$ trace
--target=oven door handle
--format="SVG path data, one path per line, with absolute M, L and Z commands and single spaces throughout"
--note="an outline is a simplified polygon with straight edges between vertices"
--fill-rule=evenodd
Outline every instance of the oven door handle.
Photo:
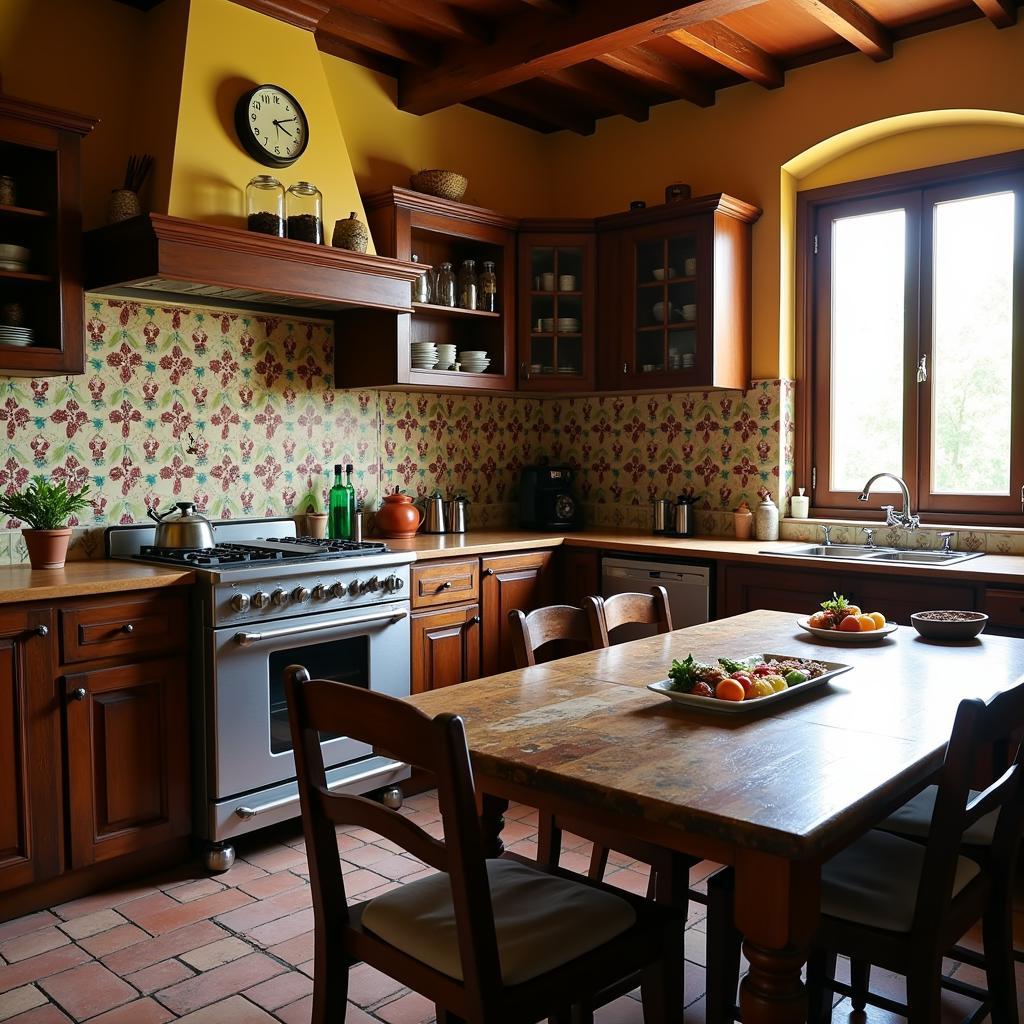
M 352 617 L 314 625 L 299 625 L 261 632 L 239 632 L 234 635 L 234 641 L 241 646 L 248 646 L 261 641 L 359 625 L 368 623 L 388 621 L 396 622 L 409 616 L 409 612 L 403 609 L 394 610 Z

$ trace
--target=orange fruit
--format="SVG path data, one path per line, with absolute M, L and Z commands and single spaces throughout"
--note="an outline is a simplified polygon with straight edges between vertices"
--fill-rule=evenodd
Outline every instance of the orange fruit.
M 858 616 L 862 614 L 862 609 L 858 606 L 854 604 L 848 604 L 845 611 L 850 615 Z
M 879 612 L 868 613 L 875 623 L 875 629 L 883 629 L 886 625 L 886 620 L 883 614 Z
M 856 616 L 851 615 L 844 618 L 837 627 L 839 631 L 852 632 L 859 632 L 861 628 Z
M 745 691 L 741 682 L 731 678 L 727 678 L 719 682 L 715 690 L 715 697 L 719 699 L 737 702 L 745 699 Z
M 855 617 L 861 631 L 872 631 L 878 628 L 874 619 L 870 614 L 860 614 Z

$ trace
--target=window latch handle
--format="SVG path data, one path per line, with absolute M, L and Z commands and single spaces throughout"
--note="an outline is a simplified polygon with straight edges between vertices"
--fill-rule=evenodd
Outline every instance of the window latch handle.
M 928 379 L 928 372 L 926 363 L 927 357 L 926 355 L 922 355 L 918 364 L 916 380 L 918 384 L 925 383 Z

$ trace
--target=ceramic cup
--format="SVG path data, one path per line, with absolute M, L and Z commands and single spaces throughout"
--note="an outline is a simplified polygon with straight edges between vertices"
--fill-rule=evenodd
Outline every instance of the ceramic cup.
M 692 321 L 696 320 L 697 310 L 696 304 L 687 304 L 682 307 L 683 317 L 685 321 Z
M 576 290 L 576 280 L 575 276 L 566 274 L 567 275 L 560 275 L 558 280 L 559 290 L 564 292 Z
M 327 513 L 308 513 L 305 515 L 307 535 L 313 538 L 325 538 L 327 535 L 327 529 L 329 517 Z
M 548 292 L 553 292 L 555 288 L 555 274 L 552 272 L 546 272 L 541 275 L 541 290 Z
M 696 258 L 686 258 L 684 265 L 684 274 L 691 277 L 696 274 L 697 264 Z

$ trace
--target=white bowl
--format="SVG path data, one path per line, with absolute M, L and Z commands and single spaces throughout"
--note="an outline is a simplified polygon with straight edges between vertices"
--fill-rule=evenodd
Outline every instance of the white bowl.
M 480 360 L 489 358 L 486 350 L 462 350 L 458 352 L 460 361 L 467 360 Z
M 30 250 L 22 246 L 10 243 L 0 243 L 0 260 L 7 262 L 16 262 L 27 263 L 30 258 Z
M 663 281 L 666 277 L 673 278 L 676 276 L 674 268 L 669 267 L 666 274 L 666 268 L 658 268 L 653 270 L 653 275 L 656 281 Z

